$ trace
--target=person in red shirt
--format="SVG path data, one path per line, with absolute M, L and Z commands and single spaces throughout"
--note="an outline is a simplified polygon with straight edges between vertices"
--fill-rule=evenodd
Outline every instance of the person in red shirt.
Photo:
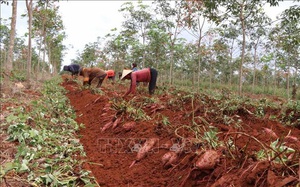
M 101 87 L 103 81 L 107 75 L 105 71 L 99 68 L 95 67 L 91 68 L 81 68 L 80 73 L 81 77 L 82 75 L 84 79 L 83 81 L 83 85 L 87 85 L 88 83 L 89 87 L 94 79 L 98 79 L 98 83 L 96 87 L 99 88 Z
M 105 71 L 107 75 L 106 78 L 107 78 L 113 81 L 115 80 L 115 74 L 114 70 L 108 70 L 106 71 Z
M 135 71 L 131 70 L 123 70 L 121 80 L 123 79 L 127 79 L 131 80 L 131 84 L 129 90 L 125 93 L 123 97 L 124 97 L 131 93 L 134 94 L 135 94 L 136 90 L 137 82 L 144 82 L 149 83 L 148 90 L 149 88 L 149 93 L 150 95 L 154 94 L 154 93 L 156 86 L 157 77 L 158 73 L 156 69 L 150 68 L 146 68 L 144 69 Z

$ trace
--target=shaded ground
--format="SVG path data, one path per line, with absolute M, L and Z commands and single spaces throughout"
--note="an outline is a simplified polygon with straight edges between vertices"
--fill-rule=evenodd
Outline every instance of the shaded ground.
M 299 163 L 291 167 L 289 161 L 279 165 L 280 160 L 290 158 L 291 162 L 299 160 L 299 140 L 295 137 L 300 137 L 299 129 L 285 127 L 278 122 L 270 120 L 268 116 L 279 116 L 280 110 L 265 109 L 265 117 L 259 118 L 255 117 L 253 108 L 240 107 L 235 110 L 212 108 L 218 101 L 203 96 L 193 99 L 181 91 L 174 94 L 166 93 L 152 97 L 140 95 L 141 90 L 136 96 L 129 96 L 123 101 L 118 95 L 125 93 L 128 85 L 116 83 L 112 84 L 108 82 L 103 85 L 101 89 L 104 94 L 95 94 L 90 90 L 81 90 L 74 81 L 64 81 L 63 86 L 69 91 L 67 95 L 77 114 L 77 122 L 85 124 L 85 128 L 80 130 L 81 140 L 90 162 L 87 166 L 92 172 L 101 186 L 228 186 L 295 186 L 299 181 L 297 175 Z M 197 168 L 198 158 L 209 148 L 217 150 L 218 158 L 211 167 L 202 169 Z M 156 138 L 157 142 L 145 156 L 130 167 L 137 158 L 137 152 L 144 143 L 151 138 Z M 132 103 L 150 117 L 149 119 L 137 119 L 127 110 L 122 110 L 122 105 L 126 103 L 124 107 L 128 109 Z M 295 150 L 294 154 L 287 154 L 271 148 L 269 144 L 279 138 L 281 145 L 287 145 Z M 215 110 L 223 110 L 222 115 L 240 119 L 233 125 L 226 125 L 223 120 L 218 118 L 220 111 Z M 163 164 L 162 158 L 168 152 L 176 152 L 177 159 L 171 164 Z M 256 153 L 262 149 L 271 154 L 265 156 L 267 161 L 259 161 Z M 116 121 L 116 128 L 111 127 L 105 130 L 101 129 L 107 124 Z M 218 132 L 216 138 L 209 138 L 208 132 Z M 228 143 L 214 147 L 213 140 L 217 142 L 223 141 Z M 127 127 L 128 122 L 136 122 L 134 127 Z M 277 163 L 273 161 L 280 159 Z M 152 100 L 156 102 L 148 102 Z M 215 128 L 214 131 L 209 130 Z

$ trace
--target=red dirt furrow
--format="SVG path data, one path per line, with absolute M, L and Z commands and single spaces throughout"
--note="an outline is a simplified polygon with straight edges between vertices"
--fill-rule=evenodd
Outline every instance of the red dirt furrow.
M 81 128 L 79 132 L 81 142 L 87 155 L 87 162 L 86 166 L 90 169 L 100 185 L 109 187 L 122 186 L 200 186 L 227 186 L 231 185 L 240 186 L 253 186 L 257 183 L 265 184 L 261 186 L 272 186 L 272 181 L 279 182 L 288 177 L 279 177 L 275 173 L 271 173 L 271 168 L 278 172 L 283 167 L 271 165 L 267 162 L 258 161 L 253 157 L 241 157 L 244 155 L 249 155 L 262 149 L 261 144 L 253 139 L 263 142 L 267 145 L 276 139 L 263 131 L 265 127 L 271 129 L 280 137 L 284 137 L 290 132 L 291 128 L 283 127 L 280 123 L 264 119 L 259 119 L 244 113 L 239 114 L 243 120 L 242 127 L 239 129 L 219 123 L 211 123 L 210 125 L 218 128 L 218 136 L 219 140 L 227 140 L 230 136 L 238 148 L 234 160 L 232 157 L 228 157 L 229 153 L 224 149 L 219 149 L 220 156 L 220 161 L 213 170 L 209 170 L 201 171 L 197 169 L 193 170 L 198 151 L 204 146 L 203 142 L 198 144 L 187 142 L 185 150 L 179 154 L 179 159 L 175 166 L 165 167 L 161 160 L 164 154 L 170 151 L 170 146 L 179 145 L 183 143 L 175 133 L 175 129 L 185 125 L 190 125 L 192 120 L 192 115 L 190 115 L 192 110 L 190 101 L 186 101 L 181 111 L 180 107 L 173 108 L 169 105 L 172 95 L 165 94 L 156 96 L 159 100 L 159 104 L 164 105 L 158 110 L 154 111 L 143 105 L 143 109 L 151 119 L 144 121 L 136 121 L 136 125 L 129 131 L 125 130 L 121 125 L 134 120 L 125 114 L 122 117 L 118 126 L 114 129 L 110 128 L 102 132 L 102 128 L 105 124 L 114 119 L 114 116 L 120 117 L 112 107 L 105 109 L 110 100 L 117 95 L 124 94 L 127 88 L 124 85 L 116 83 L 112 87 L 112 83 L 105 83 L 101 89 L 104 94 L 94 94 L 89 90 L 79 90 L 75 82 L 69 81 L 62 84 L 68 92 L 67 95 L 76 112 L 77 117 L 76 121 L 85 125 L 85 128 Z M 136 159 L 137 151 L 148 138 L 157 138 L 158 140 L 153 149 L 145 157 L 130 168 L 131 163 Z M 179 128 L 176 132 L 188 140 L 194 138 L 190 131 L 184 128 Z M 172 125 L 171 126 L 163 125 L 157 114 L 167 117 Z M 300 137 L 300 131 L 297 129 L 292 129 L 290 136 Z M 200 104 L 198 109 L 194 111 L 194 115 L 205 116 L 201 108 Z M 261 178 L 260 175 L 269 177 L 267 182 L 265 178 Z M 133 99 L 133 95 L 125 99 L 127 100 Z M 201 120 L 195 118 L 197 123 L 200 124 Z M 293 144 L 292 147 L 297 148 L 298 144 Z M 141 95 L 137 94 L 137 101 Z M 181 183 L 187 178 L 186 182 Z M 244 153 L 240 152 L 242 149 Z

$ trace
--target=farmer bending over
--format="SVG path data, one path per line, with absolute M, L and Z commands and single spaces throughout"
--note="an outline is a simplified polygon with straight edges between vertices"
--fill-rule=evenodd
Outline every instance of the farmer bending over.
M 72 73 L 72 78 L 74 75 L 78 75 L 80 70 L 80 65 L 76 64 L 73 64 L 69 65 L 65 65 L 63 68 L 64 71 L 68 71 Z
M 156 70 L 152 68 L 146 68 L 144 69 L 135 71 L 131 70 L 123 70 L 121 80 L 123 79 L 127 79 L 131 80 L 131 84 L 129 89 L 125 94 L 123 97 L 131 93 L 135 95 L 137 82 L 142 82 L 149 83 L 148 90 L 149 88 L 149 93 L 150 95 L 154 94 L 154 93 L 156 86 L 157 74 L 158 76 L 157 70 Z
M 91 82 L 95 79 L 98 79 L 98 83 L 96 87 L 99 88 L 101 87 L 103 81 L 107 75 L 105 71 L 99 68 L 95 67 L 91 68 L 82 68 L 80 71 L 80 75 L 83 76 L 84 80 L 83 81 L 83 85 L 87 85 L 91 86 Z
M 114 70 L 109 70 L 105 71 L 107 75 L 107 77 L 105 77 L 113 81 L 115 80 L 115 74 Z

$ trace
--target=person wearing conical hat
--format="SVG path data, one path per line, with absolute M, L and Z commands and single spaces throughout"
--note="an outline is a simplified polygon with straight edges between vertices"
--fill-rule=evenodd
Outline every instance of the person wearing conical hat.
M 83 81 L 83 85 L 91 85 L 91 84 L 94 79 L 98 79 L 98 83 L 96 87 L 99 88 L 101 87 L 103 81 L 107 75 L 105 71 L 99 68 L 95 67 L 91 68 L 81 68 L 80 73 L 81 77 L 82 75 L 84 79 Z
M 136 90 L 137 82 L 144 82 L 149 83 L 148 87 L 149 93 L 150 95 L 154 94 L 154 93 L 156 86 L 156 82 L 158 73 L 156 69 L 150 68 L 146 68 L 144 69 L 135 71 L 131 70 L 123 70 L 122 76 L 120 80 L 125 79 L 131 80 L 130 88 L 129 89 L 123 96 L 124 97 L 131 93 L 134 94 L 135 94 Z

